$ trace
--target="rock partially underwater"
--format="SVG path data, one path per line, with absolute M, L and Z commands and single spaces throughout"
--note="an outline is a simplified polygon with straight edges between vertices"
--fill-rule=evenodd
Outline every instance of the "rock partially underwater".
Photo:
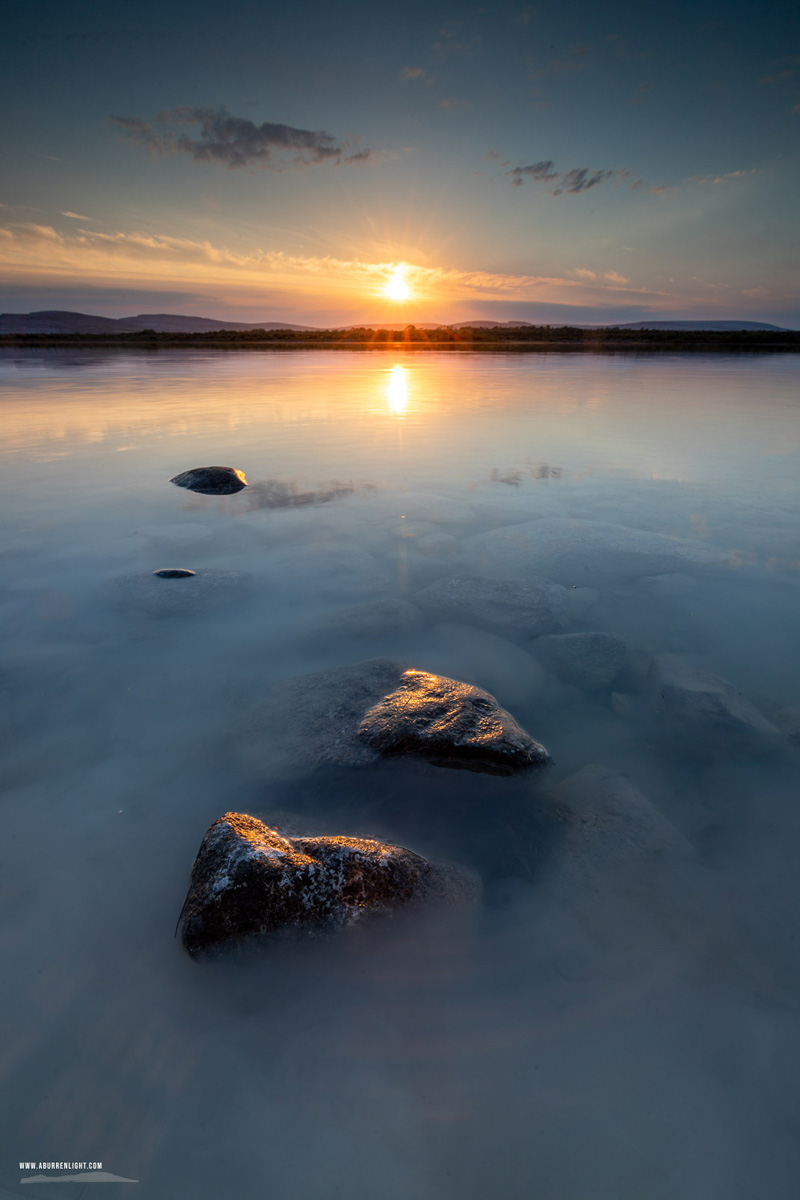
M 449 621 L 465 621 L 512 638 L 526 639 L 564 630 L 568 623 L 568 592 L 564 587 L 544 579 L 523 583 L 516 580 L 491 579 L 480 576 L 463 575 L 438 580 L 421 591 L 416 598 L 417 604 L 437 617 Z
M 438 766 L 457 767 L 494 774 L 509 775 L 517 771 L 545 765 L 551 761 L 547 750 L 524 731 L 492 695 L 480 688 L 441 676 L 411 669 L 404 672 L 396 689 L 367 712 L 359 726 L 359 739 L 383 754 L 417 754 Z
M 193 867 L 189 890 L 181 916 L 183 945 L 191 956 L 242 944 L 282 929 L 297 927 L 343 928 L 369 914 L 386 913 L 402 906 L 427 903 L 454 904 L 476 899 L 481 888 L 475 875 L 463 869 L 432 863 L 408 849 L 372 840 L 346 836 L 288 837 L 254 817 L 231 811 L 213 823 L 205 835 Z
M 609 903 L 631 909 L 659 910 L 664 916 L 684 909 L 674 878 L 693 861 L 693 850 L 679 832 L 627 777 L 605 766 L 589 765 L 546 792 L 544 803 L 559 823 L 560 835 L 541 874 L 544 886 L 567 907 L 600 919 Z
M 625 661 L 626 649 L 625 642 L 618 636 L 600 632 L 583 632 L 579 633 L 547 635 L 537 639 L 531 648 L 535 656 L 550 666 L 561 679 L 589 691 L 599 691 L 609 687 L 619 674 Z
M 541 576 L 569 586 L 615 584 L 641 576 L 672 572 L 694 572 L 730 565 L 731 554 L 705 542 L 668 536 L 614 523 L 570 518 L 546 518 L 509 526 L 468 538 L 463 543 L 464 559 L 483 572 L 524 580 Z
M 652 712 L 664 722 L 665 730 L 692 752 L 712 754 L 761 753 L 775 749 L 782 739 L 780 733 L 733 684 L 721 677 L 693 666 L 676 655 L 665 654 L 653 660 L 647 683 L 647 699 Z
M 139 609 L 155 616 L 177 616 L 207 611 L 244 596 L 252 590 L 254 581 L 251 573 L 207 568 L 194 571 L 184 568 L 163 568 L 156 571 L 137 572 L 118 576 L 110 580 L 110 586 L 117 602 L 125 606 Z
M 360 663 L 279 681 L 245 718 L 238 736 L 240 758 L 259 776 L 290 777 L 322 766 L 359 767 L 376 761 L 382 755 L 413 754 L 440 766 L 459 766 L 495 774 L 507 774 L 549 763 L 549 753 L 519 726 L 489 693 L 471 685 L 414 669 L 390 659 L 372 659 Z
M 243 471 L 227 466 L 210 466 L 190 469 L 171 478 L 170 482 L 178 486 L 201 494 L 217 496 L 236 494 L 248 485 Z

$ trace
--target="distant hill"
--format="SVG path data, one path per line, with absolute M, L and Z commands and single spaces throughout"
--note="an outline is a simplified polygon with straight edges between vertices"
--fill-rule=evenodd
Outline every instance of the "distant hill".
M 532 327 L 533 323 L 524 321 L 516 321 L 512 320 L 504 322 L 500 322 L 487 320 L 471 320 L 449 326 L 454 329 L 473 328 L 491 329 L 494 328 L 509 328 Z
M 68 311 L 48 310 L 24 314 L 0 314 L 0 334 L 109 334 L 150 330 L 167 333 L 201 333 L 222 330 L 244 331 L 261 329 L 274 330 L 311 331 L 313 327 L 272 321 L 246 323 L 172 314 L 142 314 L 134 317 L 115 319 Z
M 379 320 L 377 321 L 364 321 L 341 326 L 333 327 L 334 331 L 341 332 L 361 329 L 401 331 L 410 326 L 419 329 L 436 329 L 447 328 L 442 323 L 432 322 L 387 322 Z
M 503 331 L 503 341 L 515 329 L 531 331 L 525 338 L 536 336 L 535 331 L 557 328 L 524 321 L 471 320 L 448 325 L 435 322 L 361 322 L 325 329 L 318 327 L 275 321 L 247 323 L 176 314 L 145 314 L 117 319 L 69 311 L 47 310 L 24 314 L 12 313 L 0 314 L 0 335 L 107 335 L 138 333 L 149 330 L 163 334 L 200 334 L 224 331 L 245 333 L 260 330 L 317 334 L 326 332 L 343 333 L 364 329 L 402 331 L 409 325 L 420 331 L 472 329 L 486 331 Z M 613 325 L 577 324 L 558 328 L 594 332 L 602 329 L 627 331 L 735 333 L 741 331 L 761 333 L 794 332 L 772 324 L 750 321 L 710 321 L 643 321 Z
M 632 323 L 610 325 L 605 328 L 663 331 L 711 331 L 730 332 L 743 331 L 787 332 L 786 328 L 770 324 L 745 320 L 739 321 L 722 321 L 718 320 L 696 321 L 644 321 Z

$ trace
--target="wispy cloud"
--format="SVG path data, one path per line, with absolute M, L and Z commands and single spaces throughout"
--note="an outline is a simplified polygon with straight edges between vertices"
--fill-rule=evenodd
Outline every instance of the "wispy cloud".
M 403 77 L 407 79 L 415 79 L 424 77 L 428 74 L 424 69 L 418 66 L 407 66 L 403 68 L 402 73 Z
M 506 173 L 511 177 L 512 186 L 520 187 L 528 183 L 545 184 L 549 193 L 555 197 L 564 193 L 577 194 L 587 191 L 615 176 L 621 175 L 619 171 L 606 169 L 594 170 L 585 167 L 575 168 L 562 172 L 557 171 L 553 160 L 543 160 L 532 164 L 514 167 Z
M 759 168 L 751 168 L 749 169 L 737 170 L 720 175 L 692 176 L 691 181 L 700 185 L 716 185 L 738 179 L 744 179 L 759 173 Z
M 60 215 L 68 218 L 86 221 L 92 219 L 84 215 L 73 212 L 67 210 L 60 210 Z
M 232 169 L 253 166 L 280 169 L 286 165 L 305 166 L 323 162 L 342 164 L 365 162 L 372 152 L 365 148 L 354 150 L 325 131 L 306 130 L 269 122 L 258 125 L 249 119 L 231 115 L 222 105 L 215 108 L 188 106 L 162 112 L 153 122 L 137 117 L 110 117 L 133 142 L 145 147 L 158 156 L 187 155 L 197 162 L 219 162 Z M 193 136 L 181 128 L 197 126 Z
M 243 253 L 218 245 L 164 235 L 119 232 L 107 233 L 82 229 L 68 235 L 51 227 L 30 223 L 0 227 L 0 261 L 10 280 L 20 283 L 56 278 L 95 284 L 113 280 L 116 287 L 124 282 L 201 287 L 206 291 L 212 287 L 257 294 L 260 304 L 267 304 L 270 291 L 315 298 L 323 294 L 334 295 L 347 304 L 382 295 L 387 280 L 397 270 L 397 262 L 339 259 L 327 256 L 294 256 L 258 249 Z M 499 300 L 583 302 L 614 293 L 618 296 L 658 296 L 646 289 L 629 287 L 624 277 L 608 271 L 604 278 L 589 278 L 591 272 L 575 271 L 578 278 L 465 270 L 404 263 L 404 277 L 418 301 L 438 303 L 453 300 Z

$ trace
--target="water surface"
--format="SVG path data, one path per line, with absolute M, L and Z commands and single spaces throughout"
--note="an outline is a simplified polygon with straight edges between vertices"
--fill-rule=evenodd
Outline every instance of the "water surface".
M 12 1194 L 61 1195 L 74 1185 L 20 1185 L 16 1160 L 93 1161 L 138 1183 L 141 1196 L 463 1200 L 494 1195 L 523 1200 L 787 1200 L 798 1193 L 798 749 L 789 741 L 768 755 L 685 753 L 642 713 L 641 691 L 652 656 L 671 652 L 732 681 L 771 721 L 800 700 L 799 360 L 793 355 L 564 355 L 6 351 L 0 359 L 3 505 L 0 661 L 5 829 L 3 952 L 9 986 L 3 1008 L 4 1184 Z M 305 832 L 365 833 L 470 865 L 484 878 L 484 902 L 473 910 L 405 915 L 335 937 L 284 942 L 255 960 L 200 965 L 187 959 L 172 933 L 204 829 L 228 808 L 293 821 Z M 622 635 L 629 656 L 614 691 L 585 692 L 556 677 L 529 647 L 453 620 L 371 637 L 324 634 L 324 622 L 344 607 L 378 598 L 412 599 L 428 582 L 460 572 L 480 573 L 469 538 L 553 516 L 605 522 L 718 546 L 727 564 L 715 571 L 597 579 L 597 602 L 575 615 L 574 628 Z M 373 771 L 272 776 L 249 769 L 236 748 L 244 717 L 274 680 L 383 654 L 487 687 L 555 757 L 546 785 L 393 762 Z M 532 844 L 526 821 L 547 788 L 593 763 L 625 774 L 687 847 L 687 868 L 659 874 L 656 910 L 611 889 L 576 901 L 548 883 L 548 846 Z M 248 570 L 253 592 L 211 613 L 164 619 L 118 604 L 109 581 L 120 574 L 170 567 Z M 194 495 L 167 483 L 178 471 L 218 462 L 244 469 L 251 486 L 230 498 Z

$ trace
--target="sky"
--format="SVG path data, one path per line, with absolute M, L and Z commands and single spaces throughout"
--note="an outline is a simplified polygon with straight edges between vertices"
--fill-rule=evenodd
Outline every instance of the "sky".
M 800 328 L 798 221 L 800 181 L 800 7 L 782 0 L 760 5 L 680 0 L 670 5 L 504 0 L 488 5 L 411 0 L 402 4 L 227 1 L 41 4 L 11 6 L 0 39 L 0 80 L 5 118 L 0 136 L 0 311 L 63 309 L 112 316 L 170 311 L 240 321 L 285 321 L 318 326 L 358 323 L 484 320 L 589 323 L 666 319 L 751 319 Z

